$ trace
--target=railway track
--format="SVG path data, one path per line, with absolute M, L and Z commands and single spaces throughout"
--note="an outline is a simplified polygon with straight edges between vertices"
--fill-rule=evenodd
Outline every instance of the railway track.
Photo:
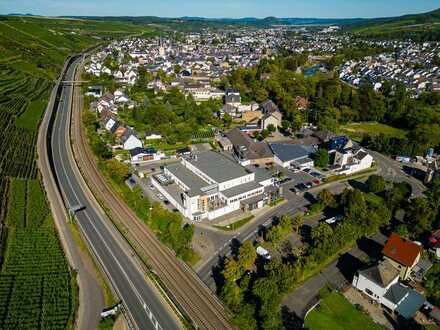
M 134 213 L 120 198 L 117 193 L 100 173 L 95 157 L 90 148 L 82 126 L 81 113 L 82 106 L 80 90 L 77 86 L 74 90 L 74 99 L 70 130 L 73 150 L 76 161 L 91 190 L 97 199 L 102 203 L 112 219 L 122 224 L 126 230 L 125 234 L 132 244 L 136 245 L 136 250 L 145 256 L 153 270 L 165 285 L 169 294 L 174 301 L 192 321 L 196 327 L 203 329 L 233 329 L 229 322 L 229 314 L 218 299 L 187 265 L 177 259 L 171 250 L 158 241 L 155 235 Z M 80 80 L 80 71 L 78 70 L 76 80 Z

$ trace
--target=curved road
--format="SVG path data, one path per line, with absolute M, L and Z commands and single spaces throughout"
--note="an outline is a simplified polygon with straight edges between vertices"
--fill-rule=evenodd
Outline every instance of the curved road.
M 103 213 L 96 210 L 96 202 L 91 201 L 90 195 L 86 193 L 85 184 L 74 162 L 70 142 L 70 129 L 71 105 L 73 86 L 65 84 L 62 88 L 61 96 L 54 123 L 51 142 L 52 157 L 56 176 L 62 191 L 64 202 L 67 208 L 79 205 L 86 207 L 75 215 L 76 221 L 93 253 L 111 282 L 113 288 L 117 293 L 129 315 L 131 326 L 140 329 L 180 329 L 175 317 L 148 281 L 145 275 L 141 272 L 116 236 L 113 230 L 102 217 Z M 76 59 L 67 69 L 64 80 L 73 81 L 76 67 L 81 59 Z

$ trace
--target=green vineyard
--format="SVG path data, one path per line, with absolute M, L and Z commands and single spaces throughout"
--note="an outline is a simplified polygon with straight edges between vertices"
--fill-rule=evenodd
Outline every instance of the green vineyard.
M 55 229 L 50 214 L 39 180 L 12 179 L 10 183 L 6 217 L 8 228 L 7 240 L 8 246 L 0 273 L 0 329 L 65 329 L 71 320 L 74 307 L 74 294 L 72 290 L 72 277 Z

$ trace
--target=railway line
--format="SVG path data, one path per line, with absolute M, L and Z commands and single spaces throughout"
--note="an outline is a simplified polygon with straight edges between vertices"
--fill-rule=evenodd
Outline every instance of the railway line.
M 117 193 L 100 173 L 96 160 L 89 146 L 82 124 L 81 116 L 82 112 L 82 100 L 80 89 L 73 85 L 73 104 L 70 130 L 73 153 L 79 168 L 93 194 L 103 206 L 112 220 L 118 223 L 130 243 L 141 256 L 145 258 L 154 273 L 158 276 L 165 286 L 168 295 L 173 301 L 193 323 L 198 329 L 233 329 L 229 322 L 229 316 L 227 311 L 218 299 L 188 266 L 176 258 L 173 252 L 161 243 L 151 231 L 120 198 Z M 75 81 L 80 81 L 80 69 L 76 74 Z

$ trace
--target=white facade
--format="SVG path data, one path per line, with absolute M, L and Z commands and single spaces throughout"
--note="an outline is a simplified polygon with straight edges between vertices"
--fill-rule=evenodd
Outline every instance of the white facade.
M 134 164 L 144 163 L 152 161 L 157 161 L 162 159 L 166 156 L 165 155 L 163 152 L 157 151 L 159 152 L 151 153 L 140 153 L 136 155 L 131 157 L 131 163 Z
M 232 177 L 224 176 L 223 180 L 216 179 L 197 166 L 197 161 L 192 161 L 189 159 L 182 159 L 181 163 L 172 168 L 165 166 L 162 178 L 166 178 L 168 183 L 163 184 L 157 177 L 152 177 L 152 182 L 159 191 L 186 217 L 197 222 L 203 219 L 211 220 L 241 209 L 246 205 L 252 209 L 263 207 L 265 199 L 265 187 L 274 183 L 272 178 L 265 179 L 261 182 L 255 182 L 255 173 L 249 172 L 244 169 L 235 170 L 236 177 Z M 220 165 L 212 163 L 213 167 Z M 227 163 L 234 161 L 227 159 Z M 239 165 L 234 163 L 234 167 Z M 226 166 L 225 171 L 229 171 Z
M 142 148 L 143 146 L 142 141 L 139 139 L 134 135 L 130 135 L 128 139 L 123 143 L 123 149 L 126 150 L 131 150 L 137 148 Z
M 362 171 L 366 170 L 372 167 L 374 159 L 371 155 L 367 153 L 364 149 L 361 149 L 355 152 L 351 150 L 340 152 L 336 151 L 335 156 L 334 165 L 337 165 L 341 168 L 337 171 L 341 174 L 346 175 L 350 175 Z
M 381 303 L 385 300 L 383 297 L 388 290 L 393 284 L 398 283 L 399 279 L 398 273 L 394 278 L 388 285 L 384 287 L 376 283 L 375 282 L 359 273 L 353 279 L 352 285 L 378 302 Z

